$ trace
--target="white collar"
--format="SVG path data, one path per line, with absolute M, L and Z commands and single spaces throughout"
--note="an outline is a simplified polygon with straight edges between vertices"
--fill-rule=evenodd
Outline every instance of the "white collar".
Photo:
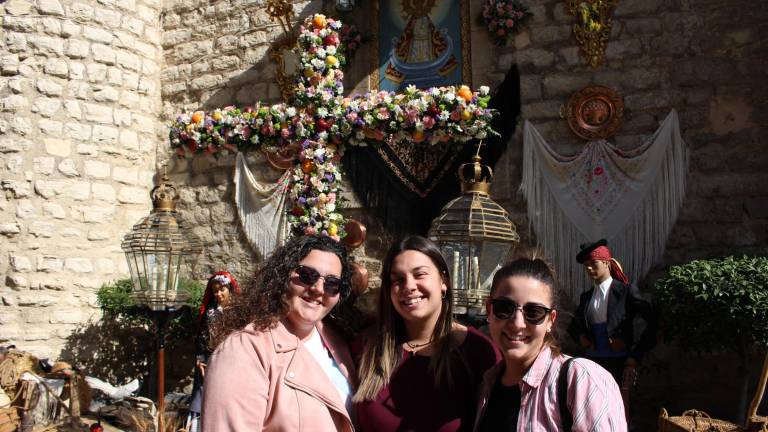
M 610 275 L 609 277 L 599 284 L 598 286 L 604 298 L 606 297 L 611 285 L 613 281 L 613 279 Z

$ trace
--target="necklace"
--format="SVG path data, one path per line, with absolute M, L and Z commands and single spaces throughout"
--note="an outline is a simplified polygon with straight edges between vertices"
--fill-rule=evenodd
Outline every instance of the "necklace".
M 430 339 L 426 342 L 418 344 L 419 343 L 413 343 L 406 341 L 405 344 L 412 350 L 416 350 L 432 343 L 434 341 Z

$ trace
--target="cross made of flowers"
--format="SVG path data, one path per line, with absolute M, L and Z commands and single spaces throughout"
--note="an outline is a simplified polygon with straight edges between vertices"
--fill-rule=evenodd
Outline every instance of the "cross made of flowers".
M 225 152 L 262 150 L 269 153 L 284 151 L 288 146 L 297 146 L 296 162 L 291 170 L 289 222 L 292 234 L 322 234 L 338 239 L 344 236 L 344 218 L 339 211 L 341 203 L 340 188 L 341 174 L 339 163 L 346 146 L 380 145 L 386 142 L 407 142 L 416 145 L 461 145 L 471 140 L 481 140 L 490 135 L 498 135 L 489 124 L 497 112 L 489 107 L 489 88 L 483 85 L 476 93 L 466 85 L 421 90 L 411 85 L 401 93 L 378 91 L 355 97 L 344 97 L 343 92 L 343 71 L 347 57 L 359 44 L 352 31 L 338 20 L 316 14 L 307 18 L 301 27 L 295 52 L 300 60 L 296 80 L 295 98 L 291 104 L 258 105 L 245 109 L 228 107 L 207 112 L 182 113 L 170 127 L 170 145 L 180 157 L 190 154 L 209 154 L 217 156 Z

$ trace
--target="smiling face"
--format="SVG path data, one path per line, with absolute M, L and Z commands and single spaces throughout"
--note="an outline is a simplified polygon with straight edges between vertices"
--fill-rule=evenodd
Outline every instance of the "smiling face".
M 522 311 L 516 310 L 509 319 L 499 319 L 493 313 L 493 308 L 489 301 L 487 305 L 489 328 L 492 339 L 497 344 L 506 360 L 515 362 L 524 370 L 528 369 L 533 363 L 544 345 L 546 334 L 552 330 L 557 314 L 554 310 L 548 313 L 545 319 L 539 324 L 528 324 L 524 319 Z M 552 302 L 551 287 L 540 281 L 529 276 L 518 275 L 505 278 L 498 282 L 492 292 L 492 298 L 506 297 L 521 306 L 529 303 L 542 305 L 548 308 L 552 308 Z
M 328 314 L 339 301 L 340 294 L 328 295 L 324 290 L 325 279 L 321 277 L 312 285 L 302 283 L 295 269 L 291 274 L 288 281 L 288 297 L 289 311 L 283 322 L 292 333 L 302 339 L 310 335 L 314 326 Z M 342 265 L 337 255 L 331 252 L 317 250 L 313 250 L 297 264 L 316 270 L 322 276 L 333 276 L 341 279 Z
M 218 282 L 214 282 L 211 287 L 211 290 L 218 306 L 226 306 L 229 302 L 231 295 L 229 287 Z
M 390 273 L 390 297 L 393 307 L 402 318 L 406 321 L 406 325 L 411 324 L 427 325 L 433 328 L 439 317 L 442 307 L 442 298 L 447 288 L 437 267 L 428 256 L 421 252 L 413 250 L 405 250 L 396 256 L 392 262 Z
M 610 262 L 603 260 L 589 260 L 584 262 L 585 269 L 589 277 L 596 283 L 600 283 L 607 279 L 610 275 Z

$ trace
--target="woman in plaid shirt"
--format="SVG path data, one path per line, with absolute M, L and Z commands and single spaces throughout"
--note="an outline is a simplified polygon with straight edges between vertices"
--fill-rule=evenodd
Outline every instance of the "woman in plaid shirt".
M 569 357 L 560 353 L 554 332 L 557 315 L 557 283 L 549 266 L 542 260 L 518 259 L 499 269 L 494 277 L 490 297 L 486 305 L 492 339 L 501 350 L 503 361 L 485 373 L 475 425 L 475 431 L 491 431 L 512 430 L 520 432 L 589 431 L 627 431 L 627 426 L 620 391 L 613 377 L 604 369 L 590 360 L 579 358 L 570 363 L 563 378 L 559 380 L 561 368 Z

